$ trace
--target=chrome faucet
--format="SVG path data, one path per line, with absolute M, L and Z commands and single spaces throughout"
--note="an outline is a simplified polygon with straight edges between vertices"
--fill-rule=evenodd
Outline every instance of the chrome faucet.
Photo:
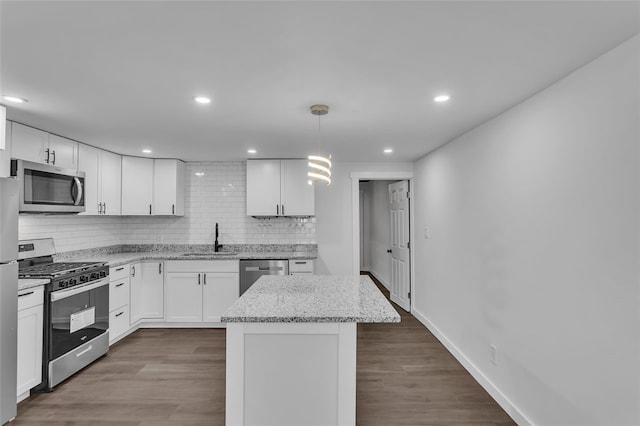
M 219 234 L 219 228 L 218 223 L 216 223 L 215 228 L 215 237 L 214 248 L 214 252 L 219 252 L 223 245 L 219 244 L 218 240 Z

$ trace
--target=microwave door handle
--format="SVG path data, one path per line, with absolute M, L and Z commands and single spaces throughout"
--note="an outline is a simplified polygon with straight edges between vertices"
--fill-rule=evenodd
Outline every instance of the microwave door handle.
M 78 193 L 76 198 L 74 201 L 74 205 L 78 206 L 79 205 L 82 198 L 83 192 L 82 185 L 78 177 L 74 177 L 74 183 L 78 190 Z

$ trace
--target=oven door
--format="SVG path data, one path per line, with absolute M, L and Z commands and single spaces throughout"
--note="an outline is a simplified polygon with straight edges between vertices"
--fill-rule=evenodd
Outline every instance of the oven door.
M 50 317 L 49 331 L 50 335 L 49 361 L 54 360 L 72 350 L 108 331 L 109 325 L 109 280 L 105 278 L 83 286 L 76 287 L 66 290 L 51 292 Z

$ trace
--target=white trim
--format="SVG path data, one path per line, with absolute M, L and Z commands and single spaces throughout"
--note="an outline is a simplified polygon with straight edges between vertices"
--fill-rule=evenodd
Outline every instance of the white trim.
M 360 269 L 361 272 L 371 272 L 371 270 L 369 266 L 362 266 Z
M 386 289 L 390 291 L 390 283 L 385 280 L 381 278 L 380 274 L 375 271 L 372 269 L 368 271 L 371 275 L 372 275 L 379 281 L 381 282 Z
M 445 347 L 456 359 L 502 408 L 519 426 L 533 426 L 534 424 L 499 388 L 487 377 L 482 372 L 475 364 L 462 353 L 456 345 L 452 342 L 423 314 L 418 310 L 412 307 L 412 315 L 426 327 Z

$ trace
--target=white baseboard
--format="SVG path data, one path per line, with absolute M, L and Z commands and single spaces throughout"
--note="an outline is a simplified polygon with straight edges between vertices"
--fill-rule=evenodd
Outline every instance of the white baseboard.
M 417 308 L 413 307 L 412 311 L 412 315 L 422 323 L 445 347 L 462 365 L 472 376 L 506 412 L 519 426 L 533 426 L 534 424 L 530 419 L 525 416 L 519 408 L 515 406 L 505 394 L 477 368 L 475 364 L 462 353 L 428 318 L 420 312 Z
M 368 266 L 361 266 L 360 269 L 361 272 L 368 272 L 370 271 L 370 267 Z
M 380 274 L 379 274 L 375 271 L 373 269 L 369 270 L 369 271 L 377 280 L 381 282 L 386 289 L 390 291 L 391 286 L 390 285 L 387 281 L 381 278 Z

